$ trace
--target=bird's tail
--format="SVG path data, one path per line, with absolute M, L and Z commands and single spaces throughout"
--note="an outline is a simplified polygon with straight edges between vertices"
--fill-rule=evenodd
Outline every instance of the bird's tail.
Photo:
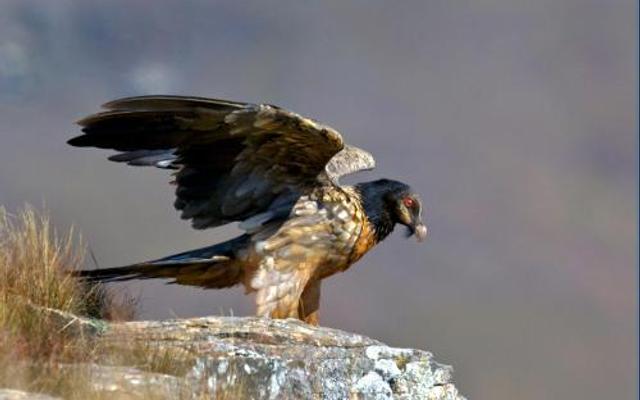
M 246 234 L 231 240 L 211 246 L 185 252 L 160 259 L 126 266 L 102 269 L 75 271 L 75 275 L 88 282 L 115 282 L 136 279 L 166 278 L 172 279 L 171 283 L 197 286 L 207 288 L 224 288 L 240 283 L 243 271 L 242 266 L 235 258 L 235 251 L 246 244 L 249 238 Z

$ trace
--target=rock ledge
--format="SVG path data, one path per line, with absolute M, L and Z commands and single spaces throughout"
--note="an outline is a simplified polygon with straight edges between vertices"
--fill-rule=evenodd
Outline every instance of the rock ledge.
M 156 321 L 143 321 L 112 323 L 86 319 L 49 309 L 40 309 L 58 320 L 61 328 L 86 337 L 100 337 L 99 345 L 118 350 L 117 354 L 141 353 L 144 361 L 159 357 L 168 374 L 144 371 L 127 365 L 127 360 L 117 362 L 125 365 L 67 364 L 62 367 L 76 371 L 88 381 L 91 392 L 115 399 L 315 399 L 338 400 L 351 399 L 374 400 L 391 399 L 464 400 L 452 382 L 452 368 L 435 362 L 429 352 L 412 349 L 393 348 L 367 337 L 334 329 L 310 326 L 297 320 L 277 320 L 249 317 L 210 317 Z M 15 399 L 30 398 L 28 393 L 0 389 L 0 399 Z
M 192 367 L 180 379 L 182 384 L 168 386 L 182 390 L 186 389 L 195 398 L 203 397 L 220 398 L 278 399 L 462 399 L 452 382 L 452 368 L 434 361 L 431 354 L 422 350 L 392 348 L 370 338 L 329 328 L 309 326 L 297 320 L 275 320 L 258 318 L 220 317 L 205 317 L 191 319 L 156 321 L 143 321 L 112 324 L 104 334 L 105 339 L 111 340 L 116 344 L 124 338 L 180 354 L 192 362 Z

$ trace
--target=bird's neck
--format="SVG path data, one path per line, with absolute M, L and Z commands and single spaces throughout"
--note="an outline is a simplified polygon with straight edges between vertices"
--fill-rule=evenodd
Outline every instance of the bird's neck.
M 393 231 L 395 224 L 390 210 L 389 210 L 384 198 L 387 191 L 383 188 L 373 182 L 363 182 L 354 187 L 359 194 L 367 217 L 374 229 L 375 240 L 379 242 L 383 240 Z

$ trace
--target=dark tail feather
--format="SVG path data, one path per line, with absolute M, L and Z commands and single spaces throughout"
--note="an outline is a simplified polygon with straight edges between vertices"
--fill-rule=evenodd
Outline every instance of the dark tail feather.
M 241 282 L 243 269 L 239 262 L 234 259 L 234 250 L 245 244 L 248 237 L 244 235 L 232 240 L 215 245 L 178 254 L 157 260 L 126 266 L 92 270 L 75 271 L 75 275 L 89 282 L 116 282 L 137 279 L 165 278 L 173 280 L 169 283 L 175 283 L 210 288 L 222 288 L 232 286 Z

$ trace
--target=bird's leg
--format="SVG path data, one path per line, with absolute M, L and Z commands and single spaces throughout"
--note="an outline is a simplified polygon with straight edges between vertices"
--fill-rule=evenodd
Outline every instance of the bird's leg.
M 304 289 L 299 302 L 298 311 L 299 318 L 309 324 L 314 325 L 319 325 L 319 317 L 318 313 L 320 296 L 320 285 L 321 281 L 319 280 L 311 280 Z
M 304 318 L 304 322 L 311 325 L 316 326 L 320 325 L 319 324 L 319 317 L 318 312 L 317 310 L 312 313 L 308 315 Z

